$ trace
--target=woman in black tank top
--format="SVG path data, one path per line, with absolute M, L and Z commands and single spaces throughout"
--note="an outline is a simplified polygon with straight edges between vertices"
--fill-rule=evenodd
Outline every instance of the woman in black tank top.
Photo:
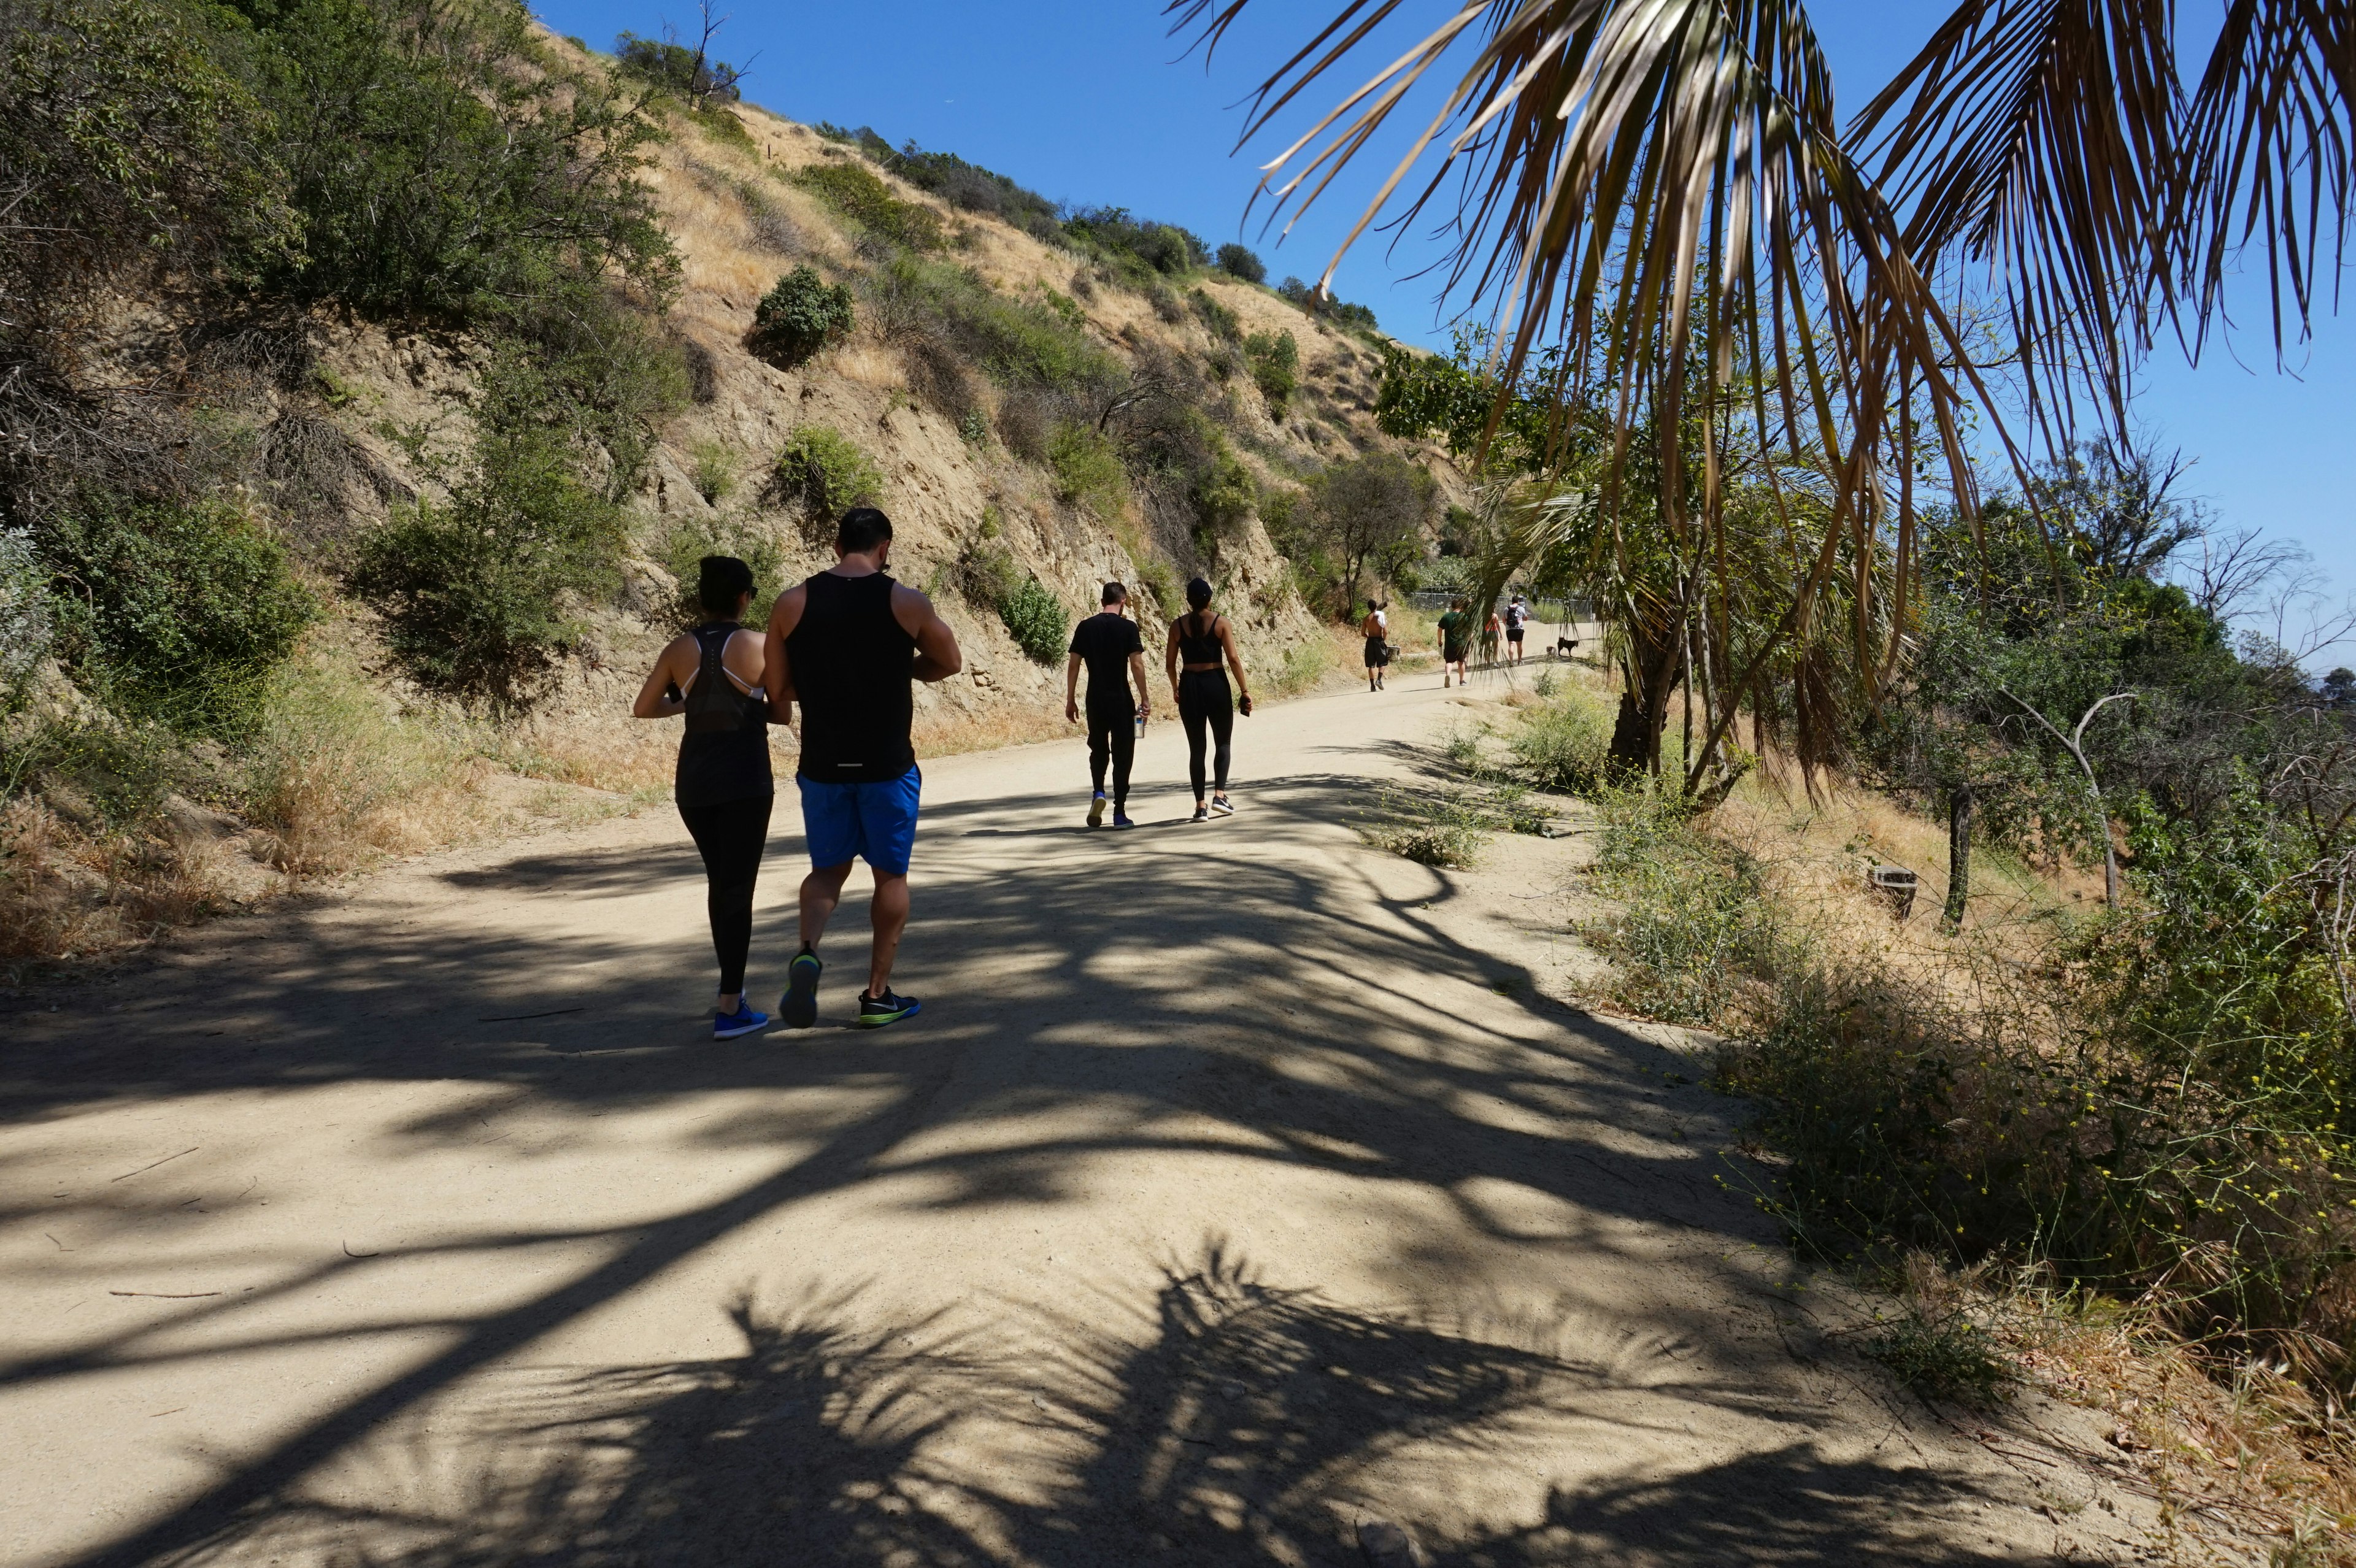
M 767 738 L 769 703 L 762 686 L 764 658 L 761 635 L 740 625 L 754 591 L 752 571 L 737 558 L 712 556 L 701 562 L 698 599 L 709 620 L 666 647 L 632 709 L 639 718 L 685 717 L 675 776 L 675 800 L 708 871 L 708 916 L 721 971 L 713 1038 L 731 1039 L 766 1028 L 767 1016 L 750 1009 L 741 995 L 749 952 L 754 894 L 775 793 Z
M 1165 660 L 1181 720 L 1188 740 L 1190 778 L 1195 796 L 1194 822 L 1233 815 L 1234 807 L 1226 794 L 1237 690 L 1244 716 L 1251 714 L 1251 699 L 1230 624 L 1210 608 L 1211 588 L 1199 577 L 1186 586 L 1191 611 L 1171 624 Z M 1205 801 L 1205 750 L 1212 741 L 1215 792 Z M 1230 691 L 1227 670 L 1232 669 L 1237 688 Z

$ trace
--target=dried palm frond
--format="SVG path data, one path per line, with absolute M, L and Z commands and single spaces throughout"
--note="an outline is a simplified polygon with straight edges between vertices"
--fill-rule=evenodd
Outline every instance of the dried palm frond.
M 2060 416 L 2052 444 L 2068 445 L 2072 387 L 2048 388 L 2054 377 L 2081 378 L 2124 425 L 2129 366 L 2148 346 L 2156 283 L 2165 283 L 2163 229 L 2172 174 L 2172 134 L 2178 106 L 2171 0 L 1964 0 L 1934 36 L 1857 118 L 1852 144 L 1872 144 L 1884 189 L 1905 214 L 1908 248 L 1918 258 L 1956 258 L 1987 264 L 2005 295 L 2015 354 L 2034 417 Z
M 1965 389 L 1987 393 L 1892 209 L 1846 148 L 1835 116 L 1831 77 L 1799 0 L 1487 0 L 1461 5 L 1264 166 L 1263 185 L 1296 219 L 1461 43 L 1472 59 L 1343 243 L 1345 249 L 1379 218 L 1435 148 L 1438 165 L 1391 221 L 1447 208 L 1447 285 L 1492 301 L 1502 322 L 1500 385 L 1512 386 L 1541 341 L 1562 340 L 1558 401 L 1565 409 L 1601 397 L 1616 409 L 1617 444 L 1603 479 L 1607 498 L 1624 462 L 1629 431 L 1649 425 L 1665 474 L 1681 474 L 1698 429 L 1701 534 L 1719 526 L 1722 422 L 1687 419 L 1687 398 L 1722 399 L 1741 381 L 1754 444 L 1816 453 L 1836 504 L 1795 592 L 1801 620 L 1853 531 L 1887 525 L 1905 549 L 1913 525 L 1912 486 L 1886 497 L 1886 454 L 1895 421 L 1920 406 L 1945 453 L 1954 491 L 1970 505 L 1973 478 L 1955 430 Z M 1246 120 L 1246 139 L 1367 41 L 1401 0 L 1350 0 L 1329 27 L 1262 83 Z M 1175 24 L 1214 48 L 1249 0 L 1171 0 Z M 1700 554 L 1681 485 L 1663 493 L 1661 520 L 1688 557 Z
M 2350 105 L 2356 101 L 2356 10 L 2344 0 L 2230 0 L 2224 24 L 2187 115 L 2178 221 L 2187 228 L 2179 276 L 2196 305 L 2201 336 L 2222 315 L 2222 287 L 2238 251 L 2254 240 L 2265 247 L 2276 351 L 2279 361 L 2291 318 L 2304 336 L 2317 304 L 2316 263 L 2322 234 L 2329 229 L 2334 278 L 2342 261 L 2352 174 L 2356 176 L 2356 133 Z

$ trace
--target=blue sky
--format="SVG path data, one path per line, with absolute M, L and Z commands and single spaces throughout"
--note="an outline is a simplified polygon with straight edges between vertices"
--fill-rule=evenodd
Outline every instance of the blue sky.
M 1166 35 L 1159 0 L 1044 0 L 982 5 L 904 0 L 894 4 L 736 5 L 716 51 L 748 67 L 745 96 L 793 119 L 872 125 L 890 139 L 957 153 L 1061 201 L 1115 205 L 1191 228 L 1215 243 L 1240 237 L 1263 253 L 1272 275 L 1316 276 L 1387 164 L 1368 155 L 1280 246 L 1244 216 L 1263 161 L 1290 139 L 1269 135 L 1232 156 L 1246 92 L 1334 10 L 1333 0 L 1255 0 L 1209 69 Z M 2254 289 L 2237 303 L 2244 326 L 2193 370 L 2171 349 L 2155 357 L 2136 413 L 2148 433 L 2198 460 L 2188 485 L 2226 528 L 2257 527 L 2306 546 L 2340 599 L 2356 587 L 2356 481 L 2340 472 L 2341 428 L 2356 399 L 2356 322 L 2326 319 L 2292 361 L 2296 375 L 2276 374 L 2262 295 Z M 1900 0 L 1818 0 L 1812 7 L 1845 109 L 1859 106 L 1918 47 L 1947 8 Z M 1438 251 L 1418 235 L 1390 249 L 1376 235 L 1345 256 L 1334 283 L 1340 296 L 1371 305 L 1388 332 L 1442 347 L 1452 306 L 1435 306 L 1434 280 L 1412 277 Z M 616 31 L 691 27 L 692 6 L 671 0 L 541 0 L 536 10 L 552 28 L 608 48 Z M 1430 1 L 1405 8 L 1419 27 L 1446 8 Z M 2187 27 L 2213 26 L 2206 6 L 2187 8 Z M 2341 646 L 2329 656 L 2356 663 L 2356 647 Z

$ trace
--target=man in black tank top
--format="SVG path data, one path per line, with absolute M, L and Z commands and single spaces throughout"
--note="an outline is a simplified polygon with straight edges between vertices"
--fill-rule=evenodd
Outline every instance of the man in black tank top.
M 838 526 L 838 565 L 780 595 L 770 613 L 765 676 L 773 707 L 799 702 L 802 748 L 797 774 L 812 869 L 800 889 L 800 952 L 793 961 L 780 1014 L 789 1028 L 814 1024 L 820 965 L 814 950 L 839 900 L 854 859 L 865 859 L 873 876 L 872 965 L 858 1019 L 863 1027 L 881 1027 L 916 1013 L 919 1005 L 889 990 L 889 976 L 909 908 L 907 871 L 916 823 L 921 780 L 911 745 L 912 682 L 945 680 L 963 667 L 954 635 L 923 593 L 894 581 L 886 570 L 892 538 L 890 519 L 874 507 L 857 507 L 844 514 Z

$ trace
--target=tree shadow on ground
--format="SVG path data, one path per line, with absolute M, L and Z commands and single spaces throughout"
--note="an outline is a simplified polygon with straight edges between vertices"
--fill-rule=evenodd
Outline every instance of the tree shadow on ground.
M 187 1564 L 355 1563 L 376 1568 L 485 1568 L 557 1563 L 600 1568 L 715 1568 L 799 1563 L 929 1568 L 1016 1563 L 1066 1568 L 1163 1563 L 1216 1568 L 1355 1563 L 1357 1524 L 1384 1517 L 1410 1528 L 1439 1563 L 1523 1568 L 1600 1563 L 1668 1568 L 1724 1564 L 1974 1563 L 2018 1561 L 1954 1545 L 1934 1528 L 1976 1498 L 1920 1470 L 1823 1460 L 1803 1443 L 1669 1476 L 1623 1474 L 1498 1509 L 1485 1477 L 1524 1445 L 1596 1421 L 1613 1369 L 1438 1324 L 1357 1312 L 1257 1282 L 1249 1264 L 1211 1241 L 1110 1329 L 1050 1324 L 1062 1349 L 1053 1360 L 994 1360 L 939 1321 L 855 1328 L 856 1293 L 809 1297 L 778 1311 L 733 1307 L 748 1349 L 736 1358 L 512 1379 L 500 1398 L 464 1417 L 380 1434 L 320 1478 L 263 1500 L 176 1560 Z M 1757 1400 L 1738 1388 L 1687 1382 L 1673 1391 L 1693 1412 L 1747 1412 Z M 1483 1516 L 1537 1511 L 1533 1522 Z
M 902 1201 L 936 1211 L 1066 1201 L 1082 1168 L 1112 1155 L 1188 1150 L 1409 1185 L 1443 1196 L 1473 1233 L 1516 1244 L 1530 1239 L 1472 1198 L 1483 1181 L 1544 1195 L 1589 1216 L 1688 1227 L 1733 1246 L 1775 1240 L 1765 1221 L 1720 1191 L 1672 1124 L 1697 1098 L 1628 1070 L 1666 1061 L 1659 1048 L 1544 1003 L 1518 968 L 1449 938 L 1430 915 L 1448 886 L 1435 878 L 1400 893 L 1330 843 L 1366 784 L 1350 775 L 1301 774 L 1256 788 L 1249 830 L 1207 831 L 1154 878 L 1114 882 L 1119 853 L 1101 839 L 1050 838 L 1011 870 L 983 833 L 1069 810 L 1064 795 L 945 804 L 930 809 L 906 988 L 928 992 L 952 950 L 966 986 L 880 1050 L 804 1037 L 713 1048 L 691 1029 L 706 981 L 692 969 L 650 983 L 701 931 L 646 930 L 632 887 L 679 888 L 700 875 L 683 844 L 584 850 L 578 884 L 540 850 L 476 884 L 513 893 L 530 917 L 497 924 L 416 926 L 322 911 L 111 1016 L 23 1035 L 2 1054 L 11 1124 L 58 1123 L 78 1108 L 223 1092 L 444 1081 L 523 1100 L 575 1129 L 605 1114 L 724 1091 L 763 1091 L 672 1136 L 683 1153 L 810 1151 L 702 1202 L 557 1230 L 491 1225 L 434 1244 L 454 1257 L 509 1255 L 555 1241 L 605 1244 L 605 1261 L 520 1304 L 482 1308 L 450 1324 L 446 1348 L 230 1468 L 213 1487 L 88 1560 L 144 1563 L 213 1533 L 505 1358 L 787 1206 L 886 1177 Z M 0 1365 L 0 1389 L 420 1326 L 393 1305 L 366 1321 L 295 1336 L 261 1326 L 260 1309 L 367 1275 L 376 1261 L 348 1250 L 295 1267 L 275 1254 L 232 1257 L 191 1236 L 156 1250 L 157 1267 L 242 1269 L 261 1285 L 220 1299 L 180 1302 L 55 1353 Z M 414 1113 L 357 1148 L 394 1186 L 408 1158 L 480 1144 L 487 1101 Z M 39 1214 L 111 1225 L 169 1210 L 133 1181 L 38 1206 Z M 1087 1517 L 1140 1486 L 1101 1467 L 1055 1518 Z M 554 929 L 585 891 L 611 901 L 595 933 Z M 763 952 L 782 951 L 776 903 L 764 914 Z M 1222 1456 L 1248 1467 L 1278 1461 L 1237 1450 Z M 1086 1125 L 1037 1112 L 1083 1106 Z M 1163 1534 L 1185 1523 L 1157 1504 Z M 1249 1130 L 1243 1145 L 1205 1123 Z

